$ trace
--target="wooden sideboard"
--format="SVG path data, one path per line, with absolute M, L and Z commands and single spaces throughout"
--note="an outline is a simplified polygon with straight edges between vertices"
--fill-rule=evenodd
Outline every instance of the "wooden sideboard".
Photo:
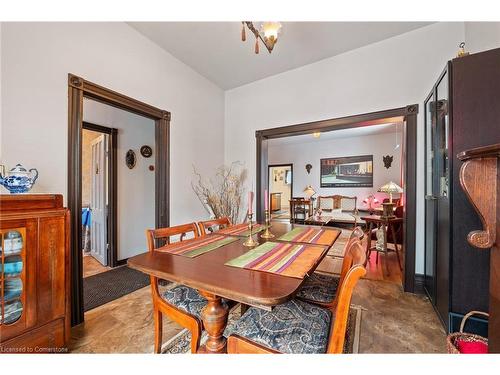
M 21 194 L 23 195 L 0 195 L 0 340 L 0 352 L 15 353 L 64 352 L 70 335 L 70 298 L 69 215 L 69 210 L 63 207 L 62 195 Z
M 483 227 L 472 231 L 467 236 L 467 240 L 470 245 L 484 252 L 489 252 L 490 257 L 489 288 L 489 313 L 488 336 L 490 353 L 500 353 L 500 249 L 499 245 L 500 235 L 500 143 L 494 145 L 468 150 L 459 154 L 458 158 L 464 162 L 460 170 L 460 183 L 466 194 L 479 216 Z

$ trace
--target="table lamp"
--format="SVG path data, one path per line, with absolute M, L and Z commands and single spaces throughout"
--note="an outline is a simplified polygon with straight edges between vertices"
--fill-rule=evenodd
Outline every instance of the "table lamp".
M 313 189 L 311 185 L 307 185 L 305 189 L 303 191 L 308 199 L 312 198 L 313 195 L 316 194 L 315 190 Z
M 386 218 L 390 218 L 394 217 L 394 204 L 392 200 L 392 194 L 395 193 L 402 193 L 403 189 L 398 185 L 391 181 L 390 182 L 386 184 L 379 188 L 378 192 L 383 192 L 389 194 L 389 202 L 386 202 L 382 203 L 383 207 L 383 212 L 381 216 Z

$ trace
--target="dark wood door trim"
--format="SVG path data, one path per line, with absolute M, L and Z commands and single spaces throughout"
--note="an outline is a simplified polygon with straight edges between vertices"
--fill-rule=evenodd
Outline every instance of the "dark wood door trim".
M 83 299 L 83 262 L 80 242 L 82 237 L 81 222 L 81 197 L 82 191 L 81 182 L 82 162 L 81 164 L 83 115 L 83 98 L 85 97 L 140 115 L 153 119 L 155 123 L 155 146 L 156 150 L 155 167 L 155 224 L 157 228 L 169 226 L 169 183 L 170 179 L 169 170 L 170 159 L 169 150 L 169 142 L 170 112 L 162 110 L 86 80 L 73 74 L 68 74 L 68 180 L 67 203 L 71 213 L 71 277 L 72 325 L 80 324 L 84 320 Z
M 111 267 L 115 267 L 119 265 L 117 251 L 117 137 L 118 129 L 112 128 L 83 121 L 82 125 L 82 129 L 108 134 L 108 148 L 109 152 L 108 165 L 109 174 L 108 179 L 109 183 L 108 188 L 108 209 L 109 213 L 108 218 L 108 241 L 109 247 L 107 252 L 108 254 L 108 263 Z
M 416 176 L 417 156 L 417 125 L 418 103 L 404 107 L 332 119 L 286 126 L 256 131 L 256 173 L 257 187 L 256 192 L 257 220 L 263 221 L 264 204 L 263 193 L 268 185 L 268 139 L 308 134 L 318 131 L 323 132 L 367 126 L 391 122 L 404 121 L 404 137 L 405 163 L 404 175 L 405 203 L 404 224 L 405 252 L 405 264 L 403 278 L 404 291 L 415 292 L 415 272 L 416 208 L 416 186 L 417 180 Z

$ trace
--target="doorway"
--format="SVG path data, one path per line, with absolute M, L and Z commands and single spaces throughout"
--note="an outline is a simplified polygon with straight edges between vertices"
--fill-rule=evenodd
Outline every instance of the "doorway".
M 293 164 L 276 164 L 268 166 L 268 178 L 269 184 L 268 188 L 269 196 L 271 221 L 289 221 L 291 216 L 290 209 L 290 201 L 293 196 Z
M 81 177 L 82 193 L 82 243 L 83 265 L 83 278 L 104 272 L 118 265 L 116 239 L 115 233 L 117 226 L 115 199 L 116 174 L 117 168 L 116 162 L 117 144 L 117 129 L 107 127 L 88 122 L 82 122 L 82 173 Z
M 81 182 L 82 166 L 83 117 L 84 98 L 93 100 L 153 120 L 154 124 L 154 147 L 156 156 L 153 164 L 149 170 L 154 176 L 154 224 L 156 228 L 169 226 L 169 136 L 170 112 L 162 110 L 86 80 L 73 74 L 68 74 L 68 181 L 67 204 L 71 214 L 70 248 L 71 252 L 71 313 L 72 326 L 84 322 L 83 271 L 82 235 L 82 186 Z M 116 195 L 109 197 L 109 210 L 116 215 Z M 114 238 L 114 242 L 116 245 L 116 227 L 109 229 L 110 236 Z M 110 174 L 109 183 L 117 184 Z
M 269 141 L 273 139 L 334 131 L 337 130 L 350 129 L 390 123 L 403 123 L 403 143 L 402 141 L 404 163 L 402 163 L 402 183 L 403 193 L 401 198 L 404 203 L 402 215 L 403 251 L 402 270 L 403 287 L 406 292 L 415 292 L 415 246 L 416 214 L 416 190 L 417 184 L 416 177 L 417 123 L 418 105 L 414 104 L 405 107 L 339 118 L 256 131 L 256 137 L 257 161 L 256 165 L 257 181 L 256 199 L 257 207 L 257 220 L 263 220 L 264 205 L 263 194 L 265 189 L 269 186 L 268 175 L 269 149 Z

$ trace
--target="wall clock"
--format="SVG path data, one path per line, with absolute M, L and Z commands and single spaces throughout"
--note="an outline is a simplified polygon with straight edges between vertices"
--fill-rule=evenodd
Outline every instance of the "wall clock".
M 133 169 L 135 167 L 136 163 L 136 155 L 134 151 L 130 149 L 130 150 L 127 151 L 125 158 L 126 164 L 129 169 Z
M 153 152 L 151 147 L 147 145 L 144 145 L 140 148 L 140 152 L 143 157 L 147 158 L 151 157 Z

